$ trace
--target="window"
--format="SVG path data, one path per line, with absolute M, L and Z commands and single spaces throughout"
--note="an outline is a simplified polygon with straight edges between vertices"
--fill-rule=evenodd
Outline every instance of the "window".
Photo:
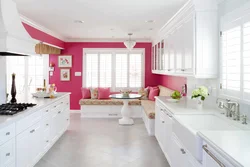
M 134 90 L 144 86 L 144 55 L 142 50 L 136 50 L 129 52 L 126 50 L 94 50 L 84 49 L 85 51 L 83 62 L 84 66 L 83 70 L 83 74 L 85 74 L 85 77 L 83 77 L 83 87 L 111 87 L 111 91 L 118 91 L 123 88 L 128 88 Z
M 7 92 L 9 93 L 11 92 L 12 78 L 12 74 L 15 73 L 16 75 L 16 82 L 17 94 L 21 94 L 27 91 L 31 92 L 35 92 L 37 87 L 43 87 L 43 80 L 47 78 L 46 72 L 46 69 L 45 69 L 48 65 L 48 55 L 38 56 L 40 55 L 36 55 L 34 56 L 29 56 L 25 57 L 19 56 L 20 57 L 15 56 L 11 56 L 6 58 L 7 64 Z
M 224 19 L 228 22 L 222 22 L 222 26 L 223 32 L 222 30 L 221 45 L 222 50 L 221 57 L 221 64 L 222 64 L 220 81 L 221 79 L 221 95 L 233 97 L 238 99 L 246 103 L 250 103 L 250 14 L 243 14 L 245 16 L 232 19 L 231 23 L 229 18 Z

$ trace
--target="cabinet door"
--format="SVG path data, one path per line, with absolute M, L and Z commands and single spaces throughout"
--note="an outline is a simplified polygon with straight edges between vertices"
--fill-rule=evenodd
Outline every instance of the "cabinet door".
M 157 105 L 155 105 L 155 136 L 159 143 L 160 140 L 161 130 L 160 115 L 160 107 Z
M 175 137 L 172 137 L 172 142 L 170 158 L 171 160 L 171 167 L 187 167 L 188 161 L 185 150 L 183 148 L 179 142 Z
M 184 26 L 184 30 L 182 31 L 186 32 L 183 34 L 184 47 L 183 64 L 183 72 L 186 73 L 193 73 L 193 59 L 194 55 L 193 51 L 194 49 L 194 19 L 192 14 L 189 19 L 187 21 Z
M 164 42 L 164 46 L 165 44 L 164 49 L 164 71 L 168 71 L 169 67 L 170 69 L 169 64 L 169 48 L 167 38 Z
M 15 138 L 12 139 L 4 144 L 0 147 L 0 166 L 3 167 L 7 167 L 13 164 L 14 162 L 15 164 Z
M 23 132 L 17 136 L 16 141 L 17 142 L 16 147 L 16 161 L 18 165 L 18 167 L 26 167 L 34 165 L 41 157 L 41 149 L 42 151 L 41 144 L 41 126 L 40 122 L 39 122 Z
M 174 42 L 172 38 L 172 36 L 169 37 L 169 43 L 170 41 L 169 46 L 169 67 L 168 72 L 174 72 L 175 70 L 175 50 L 173 42 Z
M 170 114 L 165 116 L 164 133 L 165 131 L 164 136 L 164 147 L 165 153 L 169 156 L 171 154 L 171 150 L 172 140 L 171 141 L 172 133 L 172 117 Z M 170 159 L 169 161 L 171 161 Z

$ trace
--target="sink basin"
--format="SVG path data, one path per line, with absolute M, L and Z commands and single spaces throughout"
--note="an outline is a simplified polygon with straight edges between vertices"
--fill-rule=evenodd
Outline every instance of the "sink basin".
M 190 128 L 190 130 L 194 132 L 195 133 L 198 131 L 202 130 L 206 130 L 221 131 L 240 130 L 240 129 L 232 125 L 230 122 L 223 119 L 216 115 L 210 114 L 202 115 L 204 114 L 198 114 L 194 115 L 176 115 L 175 118 L 179 121 L 186 126 Z
M 241 130 L 233 125 L 230 121 L 231 120 L 228 121 L 214 114 L 186 114 L 184 115 L 174 115 L 175 119 L 173 122 L 173 132 L 178 138 L 185 147 L 198 161 L 202 161 L 202 140 L 197 134 L 198 131 L 206 130 L 211 131 L 231 131 Z

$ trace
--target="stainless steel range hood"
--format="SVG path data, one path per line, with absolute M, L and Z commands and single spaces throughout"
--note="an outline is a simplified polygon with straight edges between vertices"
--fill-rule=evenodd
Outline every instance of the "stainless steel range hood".
M 35 47 L 36 41 L 32 38 L 30 36 L 24 27 L 22 23 L 17 9 L 16 4 L 13 0 L 0 0 L 0 56 L 21 56 L 34 55 L 35 53 Z

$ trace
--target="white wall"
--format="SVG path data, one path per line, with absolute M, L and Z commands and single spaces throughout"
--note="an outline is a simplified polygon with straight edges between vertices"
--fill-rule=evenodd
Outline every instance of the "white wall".
M 6 102 L 6 57 L 0 56 L 0 104 L 2 104 Z

